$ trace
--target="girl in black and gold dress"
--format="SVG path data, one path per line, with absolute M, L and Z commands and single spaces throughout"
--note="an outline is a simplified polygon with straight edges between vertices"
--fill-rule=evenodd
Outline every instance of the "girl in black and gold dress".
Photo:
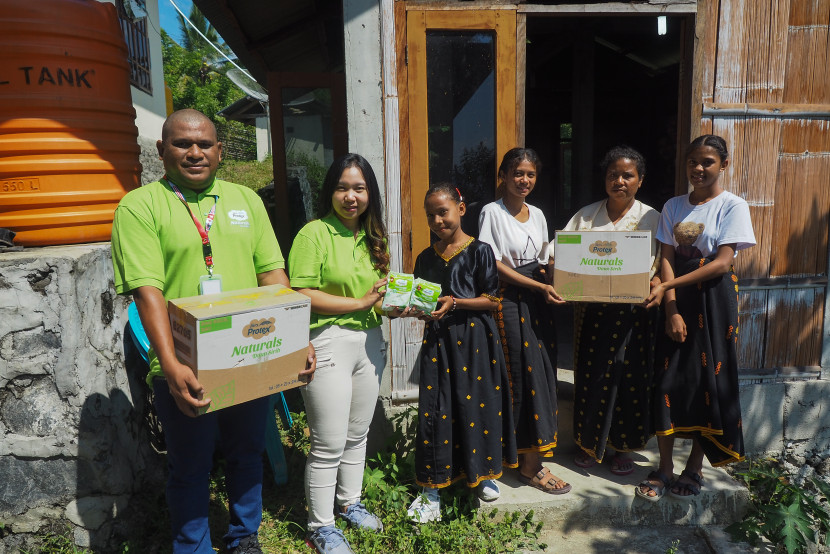
M 443 184 L 432 187 L 424 198 L 429 227 L 440 240 L 419 255 L 415 265 L 415 276 L 442 285 L 442 293 L 435 311 L 423 317 L 427 320 L 420 357 L 419 419 L 416 443 L 416 482 L 425 489 L 408 510 L 408 516 L 418 523 L 441 519 L 438 490 L 462 479 L 485 501 L 495 500 L 500 492 L 494 480 L 501 476 L 503 466 L 514 467 L 518 466 L 511 407 L 510 388 L 498 332 L 491 311 L 497 307 L 498 279 L 492 249 L 487 245 L 461 231 L 460 220 L 466 209 L 456 188 Z

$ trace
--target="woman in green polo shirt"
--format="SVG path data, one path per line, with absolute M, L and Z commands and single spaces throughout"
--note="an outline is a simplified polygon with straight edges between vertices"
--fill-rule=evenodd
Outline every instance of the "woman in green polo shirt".
M 386 353 L 378 312 L 389 267 L 389 257 L 379 189 L 375 175 L 369 163 L 359 154 L 348 154 L 334 161 L 327 173 L 319 196 L 318 219 L 306 224 L 295 239 L 289 257 L 290 278 L 293 287 L 311 298 L 311 337 L 317 353 L 317 369 L 314 380 L 302 389 L 310 432 L 311 446 L 306 467 L 305 483 L 308 506 L 308 543 L 322 553 L 352 553 L 351 549 L 342 532 L 336 527 L 333 507 L 336 499 L 339 514 L 351 525 L 381 531 L 383 526 L 379 518 L 367 511 L 360 501 L 368 429 L 375 409 Z

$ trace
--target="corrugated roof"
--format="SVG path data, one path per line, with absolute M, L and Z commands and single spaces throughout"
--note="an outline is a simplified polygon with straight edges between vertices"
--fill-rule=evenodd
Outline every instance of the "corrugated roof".
M 231 2 L 227 0 L 193 0 L 195 4 L 217 30 L 248 70 L 261 85 L 266 86 L 268 71 L 295 72 L 328 72 L 343 70 L 343 26 L 341 1 L 335 0 L 238 0 Z

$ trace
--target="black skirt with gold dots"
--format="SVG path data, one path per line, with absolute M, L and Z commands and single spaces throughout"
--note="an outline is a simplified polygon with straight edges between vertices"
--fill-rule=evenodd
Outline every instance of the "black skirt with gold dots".
M 510 402 L 508 378 L 494 319 L 490 312 L 458 309 L 449 313 L 439 320 L 427 322 L 420 357 L 419 417 L 416 441 L 416 482 L 422 487 L 443 488 L 462 478 L 470 488 L 487 479 L 495 479 L 501 476 L 503 466 L 514 467 L 518 465 Z
M 501 289 L 502 299 L 497 314 L 499 331 L 510 378 L 517 448 L 519 453 L 536 451 L 545 456 L 550 455 L 557 442 L 558 416 L 556 368 L 557 354 L 553 311 L 541 295 L 528 289 L 502 283 Z M 519 273 L 544 283 L 538 262 L 514 269 Z
M 647 310 L 641 306 L 627 304 L 581 303 L 575 307 L 574 412 L 573 429 L 575 442 L 590 456 L 601 462 L 608 445 L 617 451 L 624 452 L 642 449 L 654 433 L 651 406 L 657 308 Z

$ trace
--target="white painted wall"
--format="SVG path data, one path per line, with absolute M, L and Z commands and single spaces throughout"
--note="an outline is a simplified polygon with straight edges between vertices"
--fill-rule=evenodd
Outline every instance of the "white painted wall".
M 343 0 L 346 92 L 349 151 L 361 154 L 370 162 L 377 178 L 381 193 L 384 197 L 384 205 L 388 207 L 386 195 L 386 178 L 384 132 L 384 99 L 383 95 L 380 4 L 380 0 Z M 380 389 L 380 396 L 387 399 L 391 397 L 391 347 L 387 347 L 387 366 L 384 371 Z M 381 446 L 383 432 L 380 425 L 375 425 L 370 442 Z M 387 322 L 382 326 L 385 340 L 391 345 L 390 326 Z M 399 164 L 397 159 L 389 162 Z
M 150 63 L 151 71 L 152 95 L 131 86 L 132 101 L 136 112 L 136 125 L 139 132 L 139 136 L 154 142 L 160 138 L 162 125 L 167 115 L 166 110 L 165 87 L 163 72 L 163 61 L 162 57 L 158 0 L 146 0 L 146 6 L 148 17 L 148 38 L 150 49 L 151 59 Z M 114 0 L 98 0 L 104 3 L 116 4 Z
M 160 138 L 161 128 L 166 116 L 165 86 L 163 72 L 163 63 L 161 47 L 160 26 L 158 0 L 146 0 L 146 6 L 148 14 L 148 35 L 151 57 L 150 65 L 151 69 L 152 95 L 131 86 L 132 100 L 137 113 L 136 124 L 140 136 L 155 140 Z

